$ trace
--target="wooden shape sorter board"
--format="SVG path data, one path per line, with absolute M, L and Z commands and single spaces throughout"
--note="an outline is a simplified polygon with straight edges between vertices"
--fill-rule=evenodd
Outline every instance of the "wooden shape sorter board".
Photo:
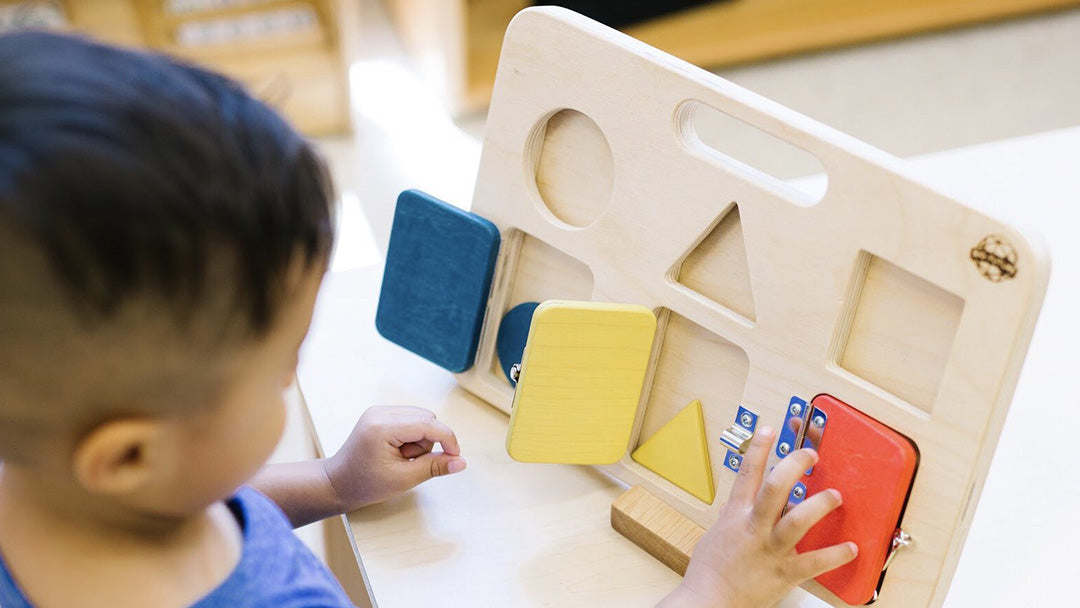
M 1050 264 L 1044 251 L 1015 229 L 917 182 L 899 160 L 714 76 L 569 11 L 545 7 L 522 11 L 509 27 L 503 48 L 472 209 L 498 226 L 502 240 L 473 366 L 457 378 L 464 387 L 508 414 L 515 397 L 495 353 L 502 316 L 522 303 L 569 300 L 633 304 L 653 311 L 658 321 L 629 438 L 617 462 L 599 468 L 635 488 L 634 509 L 619 510 L 620 529 L 651 529 L 642 511 L 657 503 L 681 519 L 682 540 L 658 539 L 670 554 L 694 539 L 693 527 L 712 524 L 734 480 L 730 443 L 721 442 L 747 412 L 747 427 L 785 425 L 794 399 L 830 395 L 917 449 L 917 470 L 898 523 L 915 542 L 895 556 L 882 582 L 876 604 L 884 608 L 938 606 L 943 602 L 997 441 L 1046 288 Z M 814 155 L 825 169 L 829 185 L 819 200 L 701 143 L 694 131 L 693 113 L 704 109 L 722 113 Z M 700 400 L 716 500 L 708 503 L 630 457 L 693 400 Z M 821 584 L 810 581 L 804 588 L 837 607 L 847 604 Z M 846 437 L 823 420 L 822 451 Z M 664 563 L 685 564 L 669 554 Z M 777 444 L 773 464 L 784 450 Z

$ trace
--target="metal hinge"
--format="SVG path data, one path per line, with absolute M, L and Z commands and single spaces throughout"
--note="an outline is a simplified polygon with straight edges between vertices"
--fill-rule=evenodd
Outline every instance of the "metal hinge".
M 901 529 L 897 528 L 894 533 L 889 554 L 883 565 L 882 572 L 886 570 L 898 552 L 903 549 L 912 545 L 914 542 L 912 536 Z

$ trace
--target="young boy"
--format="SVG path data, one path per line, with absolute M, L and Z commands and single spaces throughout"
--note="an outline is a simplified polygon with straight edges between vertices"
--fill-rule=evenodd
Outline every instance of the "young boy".
M 327 460 L 259 469 L 279 438 L 283 423 L 282 387 L 290 384 L 332 243 L 332 198 L 325 168 L 316 153 L 275 114 L 224 78 L 158 56 L 110 48 L 67 36 L 25 33 L 0 37 L 0 461 L 0 606 L 7 608 L 197 606 L 333 607 L 350 605 L 338 583 L 291 534 L 291 527 L 388 499 L 430 478 L 465 469 L 456 438 L 431 412 L 417 408 L 373 408 L 363 415 L 342 451 Z M 778 520 L 791 485 L 817 458 L 811 451 L 796 452 L 762 479 L 773 432 L 760 430 L 721 517 L 699 544 L 684 581 L 662 605 L 746 607 L 770 606 L 799 582 L 849 561 L 856 552 L 850 543 L 798 556 L 793 546 L 813 524 L 841 502 L 838 492 L 820 492 Z

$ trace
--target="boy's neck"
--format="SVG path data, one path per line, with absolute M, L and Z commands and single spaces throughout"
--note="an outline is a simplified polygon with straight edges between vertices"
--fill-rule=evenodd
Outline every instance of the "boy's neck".
M 134 543 L 145 542 L 157 544 L 172 536 L 181 535 L 191 523 L 192 517 L 180 517 L 159 515 L 122 507 L 111 501 L 87 495 L 71 487 L 69 483 L 55 483 L 35 468 L 6 463 L 0 466 L 0 530 L 6 521 L 17 521 L 24 525 L 30 522 L 46 526 L 51 530 L 62 530 L 80 535 L 103 535 L 113 539 L 125 539 Z M 6 519 L 9 513 L 18 519 Z
M 234 516 L 222 502 L 186 517 L 160 516 L 117 507 L 94 497 L 79 496 L 61 484 L 51 484 L 32 468 L 5 463 L 0 466 L 0 554 L 15 579 L 36 606 L 85 606 L 158 605 L 187 606 L 223 582 L 239 562 L 243 537 Z M 57 567 L 66 574 L 57 579 Z

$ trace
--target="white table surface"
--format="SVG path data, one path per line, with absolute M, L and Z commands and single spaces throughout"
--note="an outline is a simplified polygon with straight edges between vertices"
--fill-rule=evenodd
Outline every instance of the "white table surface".
M 515 464 L 504 452 L 505 415 L 456 387 L 452 375 L 379 338 L 373 324 L 388 225 L 385 206 L 375 213 L 346 198 L 341 248 L 355 257 L 329 274 L 321 292 L 312 329 L 302 351 L 299 379 L 319 441 L 326 454 L 337 450 L 366 406 L 385 404 L 408 404 L 429 407 L 457 431 L 469 466 L 465 473 L 428 482 L 400 499 L 354 513 L 349 518 L 377 603 L 386 608 L 433 604 L 444 606 L 650 606 L 676 585 L 679 577 L 609 528 L 609 505 L 625 488 L 587 467 Z M 975 206 L 1043 233 L 1054 265 L 1045 304 L 945 607 L 951 608 L 995 606 L 1078 606 L 1074 585 L 1079 572 L 1074 554 L 1080 543 L 1080 454 L 1080 399 L 1073 384 L 1080 371 L 1080 133 L 1080 127 L 913 158 L 913 167 L 925 180 Z M 807 607 L 825 605 L 798 589 L 782 605 Z

